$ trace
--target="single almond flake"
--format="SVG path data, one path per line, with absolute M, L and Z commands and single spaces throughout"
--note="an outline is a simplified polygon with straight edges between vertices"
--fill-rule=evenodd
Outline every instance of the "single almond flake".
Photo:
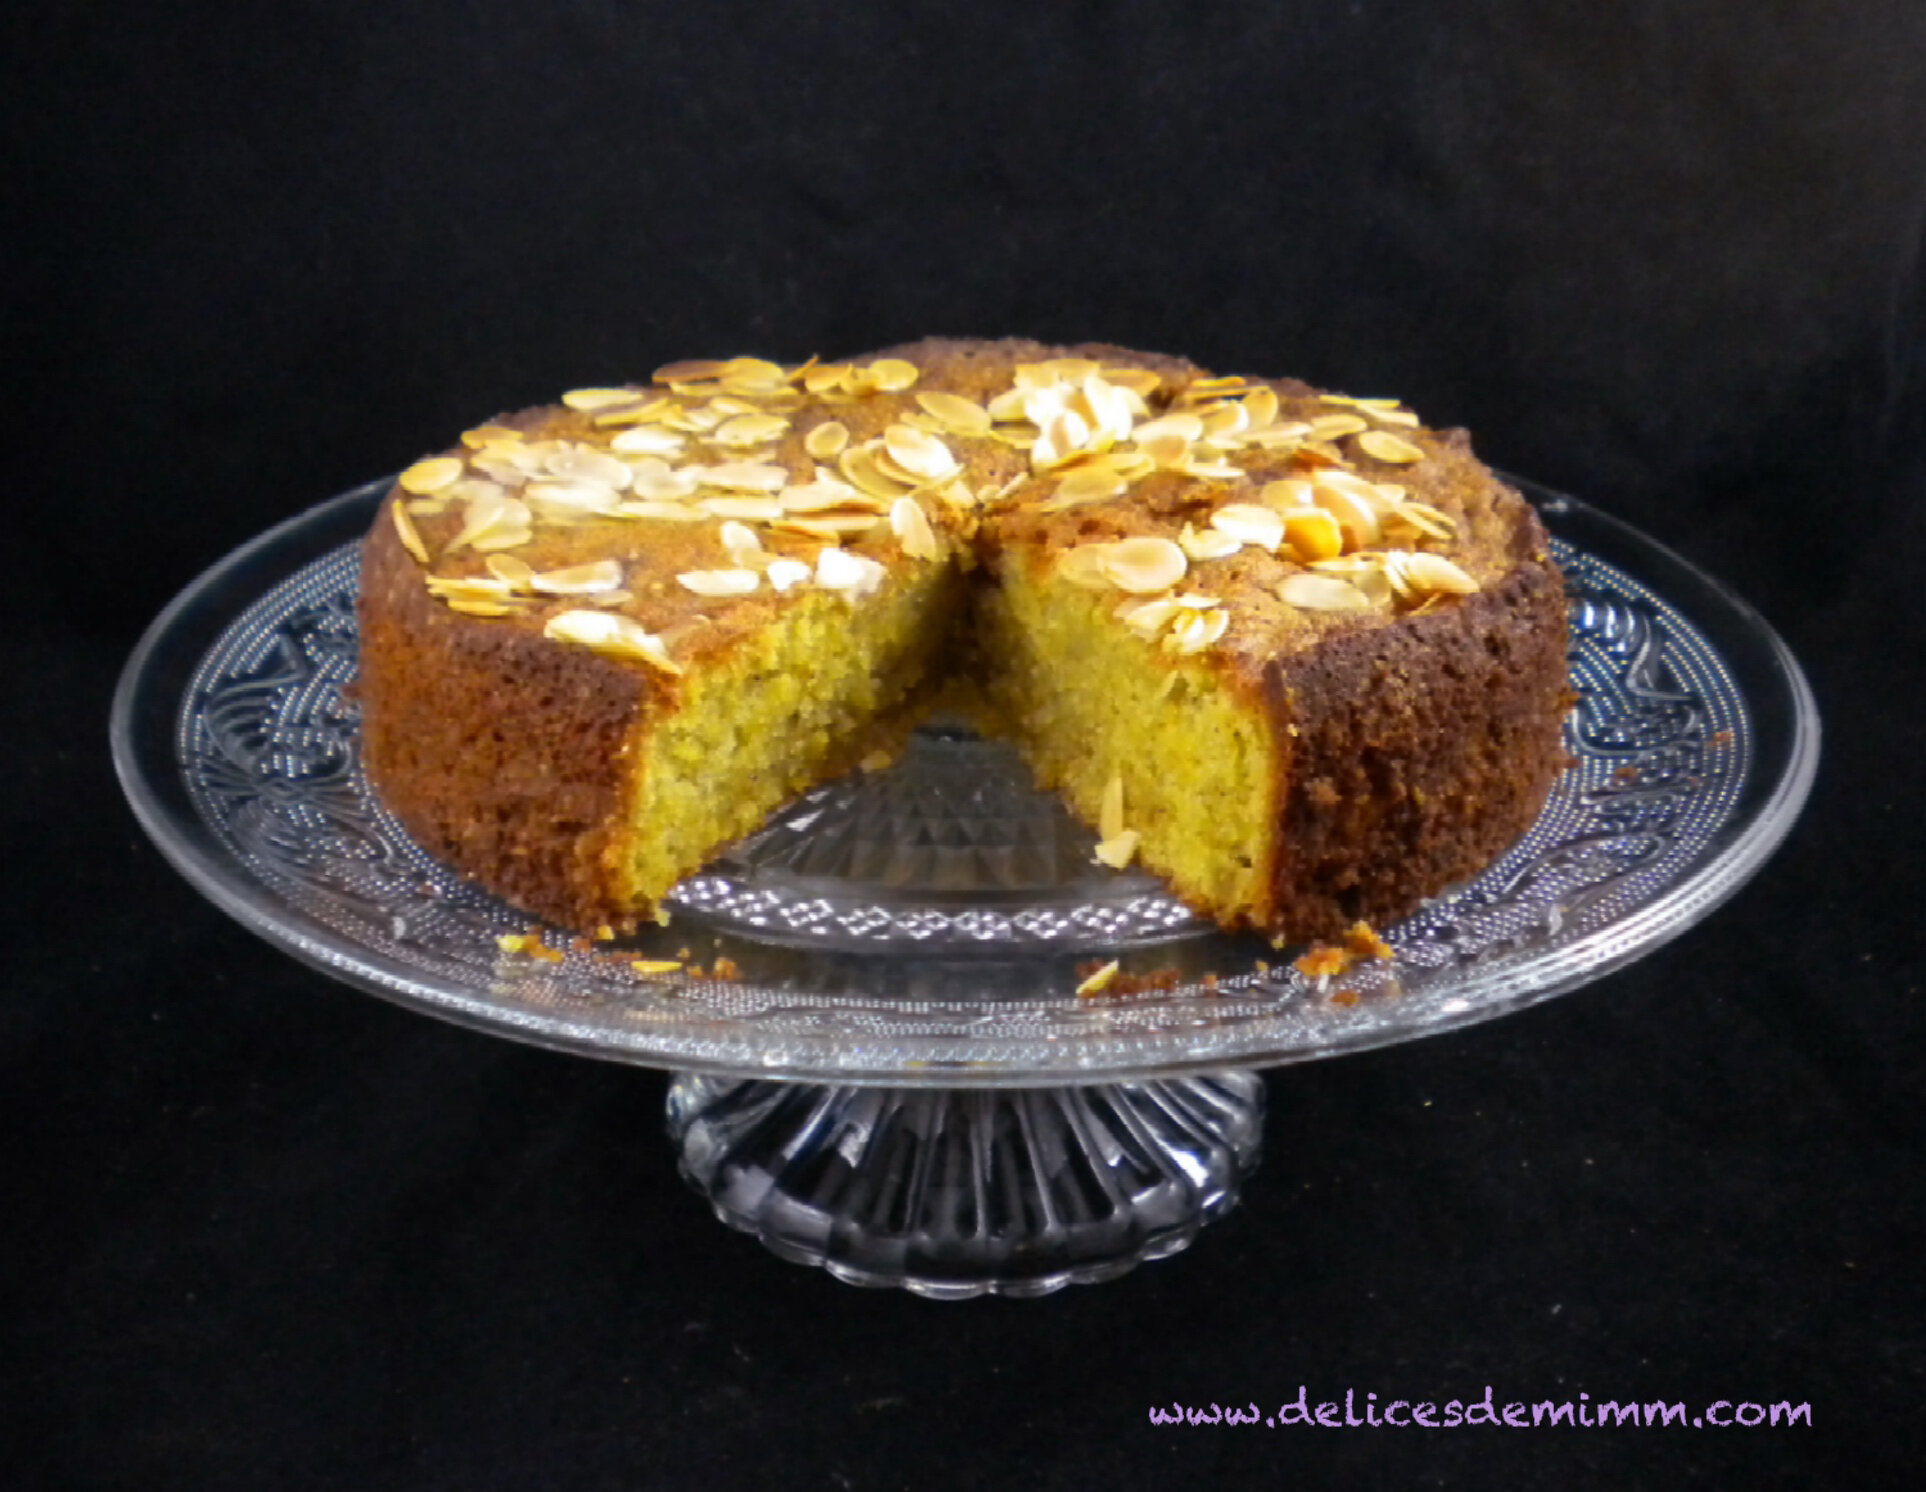
M 942 551 L 927 515 L 920 504 L 912 497 L 905 496 L 894 501 L 889 514 L 892 531 L 898 539 L 905 554 L 913 558 L 932 561 L 940 559 Z
M 1092 998 L 1102 993 L 1117 980 L 1121 961 L 1111 960 L 1090 974 L 1076 986 L 1075 993 L 1078 998 Z M 1134 853 L 1134 842 L 1129 848 Z
M 1241 402 L 1228 402 L 1210 407 L 1202 414 L 1205 437 L 1215 439 L 1237 434 L 1247 428 L 1250 422 L 1249 412 Z
M 1319 486 L 1314 489 L 1313 498 L 1315 505 L 1329 513 L 1339 525 L 1346 548 L 1357 549 L 1376 543 L 1381 536 L 1377 510 L 1371 502 L 1354 492 L 1336 487 Z
M 1366 431 L 1370 428 L 1368 421 L 1357 415 L 1349 413 L 1336 413 L 1317 417 L 1312 420 L 1308 434 L 1312 440 L 1331 441 Z
M 401 500 L 397 499 L 390 504 L 391 518 L 399 540 L 408 553 L 420 564 L 427 565 L 430 557 L 425 544 L 414 522 Z
M 544 635 L 555 640 L 582 646 L 605 656 L 640 661 L 663 672 L 680 675 L 683 670 L 669 656 L 661 639 L 627 617 L 612 613 L 592 610 L 572 610 L 552 616 L 544 626 Z
M 1186 522 L 1178 538 L 1178 545 L 1192 561 L 1203 561 L 1227 558 L 1237 553 L 1242 546 L 1237 538 L 1214 527 L 1199 532 Z
M 621 490 L 626 488 L 632 479 L 632 469 L 629 464 L 610 452 L 579 444 L 569 444 L 550 454 L 545 461 L 545 475 L 557 481 L 592 483 Z
M 789 558 L 782 558 L 771 561 L 763 573 L 773 589 L 780 593 L 786 592 L 795 586 L 806 582 L 810 579 L 812 571 L 809 565 L 801 561 Z
M 809 483 L 787 486 L 778 495 L 786 514 L 805 514 L 856 507 L 874 508 L 894 498 L 869 495 L 823 468 L 818 468 L 815 480 Z
M 1480 589 L 1478 582 L 1454 562 L 1442 556 L 1425 552 L 1406 554 L 1404 561 L 1404 572 L 1414 589 L 1429 594 L 1472 594 Z
M 772 525 L 776 530 L 828 540 L 836 544 L 846 537 L 868 534 L 884 521 L 881 513 L 844 510 L 801 515 L 785 515 L 779 520 L 772 520 Z
M 519 442 L 524 439 L 522 432 L 511 427 L 493 424 L 485 424 L 463 432 L 460 438 L 463 445 L 471 449 L 484 449 L 494 444 Z
M 1124 831 L 1124 784 L 1120 774 L 1113 772 L 1107 781 L 1101 798 L 1098 825 L 1100 837 L 1111 840 Z
M 1219 609 L 1186 612 L 1178 617 L 1162 641 L 1163 649 L 1179 656 L 1188 656 L 1204 651 L 1218 641 L 1229 627 L 1229 611 Z
M 1282 510 L 1299 509 L 1312 505 L 1312 483 L 1306 479 L 1292 478 L 1270 482 L 1260 489 L 1259 498 L 1265 505 Z
M 761 554 L 762 549 L 761 541 L 754 531 L 738 520 L 728 520 L 721 525 L 718 536 L 723 547 L 732 557 Z
M 531 566 L 524 560 L 510 554 L 494 554 L 486 560 L 486 568 L 491 575 L 513 589 L 527 589 L 534 573 Z
M 473 600 L 457 597 L 451 597 L 443 599 L 443 604 L 450 610 L 461 614 L 487 618 L 497 618 L 511 614 L 522 609 L 514 604 L 491 600 Z
M 708 438 L 715 443 L 726 447 L 739 448 L 760 446 L 779 438 L 789 429 L 789 421 L 780 416 L 757 412 L 732 416 L 716 427 Z
M 779 498 L 742 495 L 719 495 L 704 497 L 696 504 L 705 514 L 715 517 L 767 522 L 779 521 L 785 514 Z
M 810 456 L 819 461 L 835 459 L 846 447 L 849 440 L 849 430 L 842 422 L 831 420 L 813 427 L 804 438 L 804 448 Z
M 802 387 L 809 393 L 819 395 L 835 393 L 845 388 L 854 369 L 848 364 L 817 364 L 804 370 L 801 376 Z
M 760 587 L 760 576 L 753 569 L 740 568 L 684 572 L 677 575 L 678 583 L 691 592 L 707 597 L 730 597 L 751 594 Z
M 1210 518 L 1212 528 L 1233 538 L 1242 544 L 1255 546 L 1274 553 L 1285 539 L 1285 523 L 1279 513 L 1267 506 L 1240 503 L 1227 505 L 1215 511 Z
M 1146 398 L 1158 391 L 1162 384 L 1162 377 L 1154 369 L 1129 367 L 1102 367 L 1099 372 L 1107 382 L 1127 390 L 1141 398 Z
M 439 599 L 488 602 L 506 602 L 512 599 L 512 587 L 505 581 L 493 576 L 453 576 L 427 575 L 424 580 L 429 593 Z
M 686 523 L 706 521 L 711 515 L 698 506 L 673 501 L 645 499 L 619 502 L 611 515 L 616 517 Z
M 446 547 L 451 552 L 472 545 L 479 547 L 482 540 L 497 532 L 516 531 L 527 534 L 531 520 L 530 509 L 520 499 L 491 495 L 475 497 L 467 504 L 463 526 Z
M 635 426 L 617 433 L 610 441 L 610 451 L 631 455 L 667 456 L 680 453 L 686 443 L 686 436 L 665 426 L 652 424 Z
M 897 465 L 918 481 L 941 481 L 953 476 L 959 468 L 956 458 L 940 438 L 906 424 L 896 423 L 886 429 L 883 439 L 884 450 Z
M 527 502 L 549 510 L 549 516 L 554 516 L 557 510 L 564 514 L 583 515 L 601 515 L 611 513 L 622 499 L 617 490 L 603 483 L 586 481 L 531 482 L 524 490 L 523 495 Z
M 1414 412 L 1399 408 L 1373 408 L 1369 411 L 1374 419 L 1386 424 L 1409 428 L 1418 428 L 1421 423 L 1419 416 Z
M 713 379 L 721 373 L 725 365 L 719 361 L 709 360 L 689 360 L 667 364 L 657 369 L 653 375 L 653 382 L 667 384 L 698 382 Z
M 684 967 L 681 961 L 670 959 L 636 959 L 630 961 L 630 967 L 635 973 L 645 976 L 654 976 L 678 972 Z
M 1349 611 L 1369 609 L 1370 603 L 1364 594 L 1348 581 L 1334 576 L 1302 572 L 1287 576 L 1278 588 L 1278 595 L 1285 603 L 1304 610 L 1319 611 Z
M 1109 544 L 1091 544 L 1069 548 L 1060 553 L 1054 563 L 1055 570 L 1067 581 L 1080 588 L 1094 590 L 1109 589 L 1110 583 L 1103 563 Z
M 833 546 L 824 548 L 818 555 L 815 570 L 815 582 L 821 588 L 845 593 L 855 598 L 867 595 L 879 587 L 887 576 L 884 567 L 872 559 Z
M 882 449 L 882 441 L 870 441 L 861 446 L 849 447 L 842 452 L 838 463 L 842 476 L 862 492 L 870 496 L 891 501 L 904 494 L 907 488 L 916 485 L 914 481 L 900 482 L 887 475 L 879 468 L 877 458 Z
M 1274 389 L 1263 385 L 1253 391 L 1242 400 L 1248 417 L 1247 428 L 1261 428 L 1271 425 L 1277 418 L 1280 406 L 1278 396 Z
M 472 548 L 479 553 L 495 552 L 522 546 L 533 540 L 533 529 L 526 524 L 518 527 L 504 524 L 492 528 L 472 541 Z
M 1047 513 L 1109 500 L 1124 494 L 1128 485 L 1124 477 L 1108 464 L 1093 464 L 1071 468 L 1060 481 L 1053 496 L 1039 504 L 1039 511 Z
M 1440 540 L 1449 540 L 1456 535 L 1456 523 L 1451 517 L 1435 507 L 1413 500 L 1400 503 L 1396 509 L 1396 515 L 1428 537 Z
M 401 472 L 396 481 L 402 490 L 413 495 L 424 495 L 436 492 L 460 478 L 465 468 L 461 458 L 449 456 L 437 456 L 418 461 Z
M 1172 588 L 1187 572 L 1188 562 L 1181 548 L 1169 539 L 1150 536 L 1133 536 L 1105 546 L 1102 561 L 1103 573 L 1117 588 L 1139 594 L 1151 594 Z
M 779 391 L 786 388 L 789 374 L 782 367 L 772 361 L 751 357 L 739 357 L 726 360 L 715 376 L 732 393 L 741 394 Z
M 1287 540 L 1296 558 L 1305 563 L 1337 557 L 1343 552 L 1344 536 L 1336 518 L 1321 508 L 1306 507 L 1286 510 L 1279 513 Z
M 1145 642 L 1155 642 L 1165 627 L 1179 612 L 1180 608 L 1173 598 L 1160 597 L 1148 601 L 1140 602 L 1133 601 L 1125 603 L 1114 613 L 1131 632 Z
M 905 391 L 914 385 L 919 376 L 919 371 L 915 365 L 904 360 L 885 358 L 872 363 L 863 371 L 869 384 L 878 392 L 889 393 Z
M 942 391 L 926 390 L 914 396 L 921 408 L 953 434 L 965 436 L 983 436 L 990 432 L 992 421 L 987 409 L 966 397 Z
M 1355 437 L 1358 447 L 1366 454 L 1382 462 L 1401 465 L 1416 463 L 1424 459 L 1424 453 L 1419 447 L 1388 431 L 1372 429 Z
M 611 387 L 588 387 L 567 391 L 561 397 L 561 402 L 570 408 L 582 412 L 592 413 L 623 405 L 638 403 L 645 397 L 641 391 Z
M 692 469 L 702 486 L 742 491 L 774 493 L 780 491 L 788 481 L 788 470 L 778 465 L 753 462 L 731 462 Z
M 610 558 L 532 574 L 527 582 L 535 591 L 551 595 L 590 595 L 620 589 L 624 575 L 620 562 Z

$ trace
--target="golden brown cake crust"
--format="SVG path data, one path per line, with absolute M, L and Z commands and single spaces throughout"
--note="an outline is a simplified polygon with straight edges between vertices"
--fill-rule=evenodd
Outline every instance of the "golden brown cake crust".
M 1388 401 L 1348 401 L 1291 380 L 1245 380 L 1219 395 L 1194 363 L 1097 344 L 1060 349 L 1020 340 L 928 339 L 852 360 L 857 369 L 897 362 L 915 369 L 914 385 L 822 400 L 783 397 L 784 430 L 748 456 L 793 488 L 820 474 L 810 434 L 833 419 L 857 448 L 926 415 L 919 394 L 951 394 L 988 407 L 1024 368 L 1064 358 L 1157 376 L 1148 417 L 1269 392 L 1280 424 L 1345 421 L 1359 428 L 1325 440 L 1243 448 L 1234 464 L 1136 472 L 1119 499 L 1054 505 L 1058 480 L 1011 443 L 953 436 L 973 502 L 942 502 L 914 489 L 947 563 L 980 564 L 979 583 L 993 585 L 1015 565 L 1037 574 L 1074 550 L 1203 530 L 1226 504 L 1247 504 L 1332 470 L 1401 494 L 1448 526 L 1450 540 L 1408 542 L 1449 557 L 1469 588 L 1354 609 L 1305 608 L 1279 598 L 1282 581 L 1318 571 L 1292 550 L 1251 544 L 1191 568 L 1224 616 L 1219 636 L 1194 659 L 1262 713 L 1275 744 L 1277 818 L 1259 901 L 1204 909 L 1225 923 L 1300 937 L 1334 937 L 1358 918 L 1389 923 L 1452 881 L 1474 874 L 1529 826 L 1564 761 L 1565 617 L 1562 588 L 1536 515 L 1474 459 L 1463 431 L 1428 431 Z M 771 557 L 811 565 L 826 545 L 875 563 L 887 586 L 915 563 L 904 535 L 881 517 L 870 531 L 827 536 L 759 522 L 765 583 L 747 596 L 696 595 L 676 577 L 730 566 L 717 541 L 718 522 L 534 524 L 523 541 L 486 554 L 459 540 L 472 507 L 441 501 L 432 485 L 422 497 L 397 489 L 364 542 L 360 689 L 364 760 L 381 800 L 424 847 L 516 905 L 577 929 L 627 925 L 649 908 L 621 889 L 613 860 L 629 801 L 628 762 L 643 731 L 678 708 L 686 681 L 756 635 L 787 602 L 766 580 Z M 589 603 L 520 586 L 497 607 L 487 592 L 503 556 L 535 573 L 618 560 L 624 587 Z M 613 429 L 592 409 L 557 406 L 500 417 L 488 427 L 520 441 L 607 447 Z M 556 641 L 555 620 L 589 605 L 646 635 L 661 659 Z M 429 594 L 423 571 L 482 590 Z M 491 448 L 471 438 L 443 458 L 469 464 Z

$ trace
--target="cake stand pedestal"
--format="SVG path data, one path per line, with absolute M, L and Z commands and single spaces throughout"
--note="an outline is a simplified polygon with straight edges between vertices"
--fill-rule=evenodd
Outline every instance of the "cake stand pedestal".
M 1149 877 L 1094 866 L 1089 834 L 1033 787 L 1010 751 L 953 729 L 924 729 L 889 771 L 855 774 L 808 794 L 673 893 L 671 923 L 621 945 L 579 945 L 484 894 L 423 854 L 375 801 L 360 770 L 354 705 L 358 544 L 388 483 L 377 481 L 287 521 L 208 570 L 158 617 L 123 670 L 110 724 L 116 767 L 134 812 L 172 863 L 218 905 L 280 948 L 359 989 L 470 1027 L 568 1052 L 671 1070 L 668 1122 L 684 1175 L 724 1219 L 779 1254 L 857 1284 L 899 1286 L 930 1297 L 1027 1296 L 1112 1277 L 1181 1248 L 1230 1207 L 1261 1153 L 1263 1069 L 1458 1030 L 1572 990 L 1650 952 L 1728 899 L 1779 845 L 1807 797 L 1820 736 L 1813 699 L 1790 653 L 1744 602 L 1658 544 L 1569 498 L 1519 483 L 1543 513 L 1571 594 L 1572 758 L 1535 826 L 1486 871 L 1383 932 L 1395 956 L 1313 979 L 1271 946 L 1203 925 Z M 1077 996 L 1091 968 L 1115 961 L 1118 979 L 1100 999 Z

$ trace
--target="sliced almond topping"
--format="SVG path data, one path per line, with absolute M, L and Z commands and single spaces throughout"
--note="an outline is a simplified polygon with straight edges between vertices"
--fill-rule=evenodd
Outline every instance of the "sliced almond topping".
M 1148 601 L 1124 603 L 1115 614 L 1134 635 L 1147 642 L 1156 642 L 1163 629 L 1181 609 L 1173 598 L 1160 597 Z
M 774 493 L 780 491 L 788 482 L 788 471 L 779 465 L 739 461 L 692 469 L 703 486 L 730 490 Z
M 1271 425 L 1277 418 L 1280 406 L 1278 396 L 1274 390 L 1267 386 L 1259 386 L 1242 400 L 1248 416 L 1248 427 L 1259 428 Z
M 920 375 L 916 365 L 900 359 L 882 359 L 872 363 L 863 371 L 870 386 L 880 392 L 889 393 L 904 391 L 913 386 Z
M 495 444 L 517 442 L 524 438 L 520 431 L 510 427 L 491 423 L 482 425 L 464 432 L 461 437 L 462 444 L 471 449 L 482 449 Z
M 746 595 L 755 591 L 760 585 L 760 576 L 753 569 L 719 569 L 687 572 L 677 574 L 677 581 L 687 590 L 706 597 L 726 597 Z
M 1414 412 L 1395 407 L 1387 408 L 1374 407 L 1370 411 L 1373 417 L 1385 424 L 1411 428 L 1417 428 L 1421 423 L 1418 415 Z
M 1441 540 L 1450 540 L 1456 533 L 1456 523 L 1449 515 L 1430 505 L 1413 500 L 1400 503 L 1396 508 L 1396 515 L 1428 537 Z
M 1380 529 L 1377 510 L 1371 502 L 1355 493 L 1343 488 L 1318 485 L 1313 492 L 1313 503 L 1331 515 L 1340 528 L 1346 549 L 1360 549 L 1379 541 Z
M 812 574 L 811 567 L 802 561 L 788 558 L 782 558 L 770 561 L 764 573 L 772 588 L 779 593 L 785 592 L 797 585 L 807 582 Z
M 849 440 L 849 430 L 842 422 L 833 420 L 818 425 L 810 430 L 803 441 L 805 449 L 811 457 L 819 461 L 835 459 L 845 448 Z
M 606 656 L 641 661 L 663 672 L 679 674 L 683 671 L 669 656 L 662 640 L 629 618 L 613 613 L 591 610 L 575 610 L 561 613 L 549 619 L 544 628 L 544 635 L 555 640 L 583 646 Z
M 686 442 L 685 435 L 661 425 L 639 425 L 617 433 L 610 441 L 610 450 L 624 454 L 665 456 L 679 454 Z
M 1133 829 L 1125 829 L 1115 836 L 1101 840 L 1093 849 L 1094 859 L 1110 868 L 1120 870 L 1129 865 L 1134 858 L 1141 841 L 1140 831 Z
M 774 393 L 787 387 L 788 373 L 776 363 L 754 357 L 736 357 L 725 362 L 716 375 L 730 392 L 740 394 Z
M 1104 565 L 1104 556 L 1109 546 L 1105 544 L 1094 544 L 1074 547 L 1060 552 L 1053 567 L 1066 580 L 1082 589 L 1099 590 L 1109 589 L 1110 584 Z
M 691 383 L 714 379 L 721 373 L 725 365 L 721 362 L 712 360 L 686 360 L 667 364 L 657 369 L 653 375 L 653 382 L 664 384 Z
M 1349 611 L 1369 609 L 1370 603 L 1365 594 L 1348 581 L 1335 576 L 1302 572 L 1287 577 L 1278 587 L 1278 596 L 1288 604 L 1305 610 L 1322 611 Z
M 1344 537 L 1337 520 L 1322 508 L 1306 507 L 1283 511 L 1279 515 L 1284 527 L 1285 535 L 1296 559 L 1305 563 L 1338 557 L 1343 551 Z
M 929 390 L 917 393 L 916 401 L 929 415 L 951 432 L 966 436 L 982 436 L 989 434 L 992 423 L 990 414 L 984 407 L 965 397 L 942 391 Z
M 532 528 L 525 524 L 519 527 L 504 524 L 493 528 L 472 541 L 472 548 L 479 553 L 494 552 L 518 547 L 530 542 L 533 537 Z
M 591 413 L 623 405 L 639 403 L 644 396 L 640 392 L 622 388 L 604 388 L 590 387 L 571 390 L 561 395 L 561 402 L 571 409 Z
M 528 503 L 544 507 L 552 518 L 558 511 L 565 517 L 611 514 L 621 500 L 619 491 L 603 482 L 582 481 L 554 481 L 530 483 L 523 491 Z
M 1472 594 L 1480 589 L 1478 582 L 1452 561 L 1442 556 L 1418 551 L 1404 556 L 1404 572 L 1414 590 L 1434 594 Z
M 1168 651 L 1180 656 L 1192 655 L 1205 650 L 1222 637 L 1229 625 L 1229 612 L 1221 608 L 1204 611 L 1188 611 L 1178 616 L 1163 641 L 1163 647 Z
M 814 482 L 784 487 L 779 496 L 785 512 L 800 514 L 852 507 L 873 507 L 885 501 L 883 497 L 871 497 L 837 477 L 826 469 L 818 467 Z
M 486 568 L 491 575 L 513 589 L 527 589 L 534 573 L 531 566 L 521 559 L 510 554 L 493 554 L 486 560 Z
M 1212 528 L 1244 544 L 1259 547 L 1274 553 L 1285 538 L 1285 523 L 1280 514 L 1271 508 L 1254 504 L 1229 504 L 1213 513 L 1210 520 Z
M 441 456 L 418 461 L 401 472 L 397 480 L 402 490 L 415 495 L 424 495 L 438 491 L 460 478 L 464 469 L 464 463 L 459 457 Z
M 1100 371 L 1103 378 L 1109 383 L 1128 390 L 1141 398 L 1145 398 L 1157 392 L 1162 383 L 1161 377 L 1154 369 L 1131 367 L 1104 367 Z
M 784 509 L 779 499 L 773 496 L 763 497 L 744 495 L 720 495 L 701 498 L 696 505 L 705 513 L 715 517 L 768 522 L 779 520 L 784 516 Z
M 1237 553 L 1241 547 L 1241 541 L 1230 534 L 1213 527 L 1199 532 L 1186 522 L 1178 540 L 1179 546 L 1192 561 L 1202 561 L 1226 558 Z
M 914 498 L 906 496 L 895 500 L 889 512 L 891 527 L 905 554 L 913 558 L 932 561 L 939 559 L 942 552 L 926 513 Z
M 739 521 L 729 519 L 720 526 L 719 537 L 723 547 L 741 565 L 746 564 L 745 556 L 759 555 L 762 551 L 761 541 L 755 532 Z
M 1039 505 L 1041 511 L 1050 512 L 1107 500 L 1121 495 L 1128 489 L 1126 479 L 1109 463 L 1099 462 L 1072 468 L 1062 478 L 1053 497 Z
M 884 567 L 872 559 L 832 546 L 819 552 L 815 569 L 815 582 L 820 588 L 847 593 L 853 598 L 864 596 L 878 588 L 886 577 Z
M 390 504 L 391 518 L 399 540 L 408 553 L 421 565 L 429 564 L 429 554 L 416 526 L 401 500 L 397 499 Z
M 1369 422 L 1358 415 L 1347 413 L 1334 413 L 1312 419 L 1308 433 L 1309 438 L 1321 441 L 1332 441 L 1368 430 Z
M 675 501 L 651 500 L 635 500 L 618 503 L 612 515 L 625 518 L 687 523 L 706 521 L 711 515 L 700 507 Z
M 463 614 L 481 617 L 496 618 L 508 615 L 522 609 L 516 605 L 493 600 L 473 600 L 460 597 L 444 598 L 443 603 L 449 610 Z
M 1312 485 L 1310 481 L 1298 478 L 1269 482 L 1259 491 L 1260 500 L 1267 505 L 1281 510 L 1298 509 L 1312 505 Z
M 898 423 L 888 426 L 883 438 L 884 448 L 895 463 L 919 481 L 940 481 L 952 476 L 960 469 L 955 457 L 939 437 L 906 424 Z
M 616 559 L 604 559 L 531 575 L 528 584 L 538 592 L 554 595 L 589 595 L 612 591 L 621 588 L 623 576 L 621 564 Z
M 802 374 L 801 382 L 807 392 L 820 395 L 834 393 L 844 388 L 854 370 L 847 364 L 818 364 L 805 369 Z
M 878 468 L 877 457 L 882 448 L 881 441 L 872 441 L 860 446 L 853 446 L 843 452 L 838 463 L 842 475 L 860 491 L 870 496 L 892 501 L 906 491 L 906 484 L 895 480 L 885 474 Z
M 1103 573 L 1117 588 L 1137 594 L 1153 594 L 1173 587 L 1187 573 L 1188 563 L 1182 549 L 1169 539 L 1149 536 L 1135 536 L 1104 546 L 1102 560 Z
M 496 495 L 480 495 L 468 502 L 462 527 L 447 547 L 451 552 L 472 545 L 483 548 L 483 541 L 493 536 L 508 533 L 520 533 L 524 542 L 528 535 L 531 518 L 529 507 L 519 499 Z
M 1366 454 L 1382 462 L 1401 465 L 1419 462 L 1424 458 L 1424 453 L 1419 447 L 1388 431 L 1372 429 L 1358 435 L 1356 443 Z
M 745 448 L 763 445 L 782 436 L 789 428 L 789 421 L 781 416 L 758 412 L 732 416 L 714 429 L 709 438 L 716 443 L 730 448 Z

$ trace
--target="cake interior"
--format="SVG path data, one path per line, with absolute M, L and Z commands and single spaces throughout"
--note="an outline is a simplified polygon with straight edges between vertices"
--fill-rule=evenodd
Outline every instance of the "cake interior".
M 724 655 L 679 680 L 680 707 L 645 720 L 629 746 L 639 756 L 626 833 L 618 839 L 619 875 L 632 903 L 647 905 L 714 856 L 715 848 L 751 833 L 782 805 L 898 738 L 913 719 L 945 648 L 958 610 L 956 573 L 947 566 L 924 566 L 897 574 L 858 607 L 831 593 L 808 593 L 784 608 L 774 621 L 735 642 Z
M 1114 778 L 1122 783 L 1122 826 L 1141 835 L 1136 857 L 1189 901 L 1263 916 L 1269 895 L 1265 839 L 1278 814 L 1274 798 L 1283 775 L 1255 703 L 1240 697 L 1223 676 L 1198 661 L 1151 650 L 1108 617 L 1116 599 L 1079 588 L 1046 564 L 1007 564 L 999 585 L 984 590 L 979 605 L 984 650 L 1000 662 L 985 682 L 995 727 L 1012 734 L 1044 789 L 1059 791 L 1084 821 L 1103 827 L 1105 794 Z

